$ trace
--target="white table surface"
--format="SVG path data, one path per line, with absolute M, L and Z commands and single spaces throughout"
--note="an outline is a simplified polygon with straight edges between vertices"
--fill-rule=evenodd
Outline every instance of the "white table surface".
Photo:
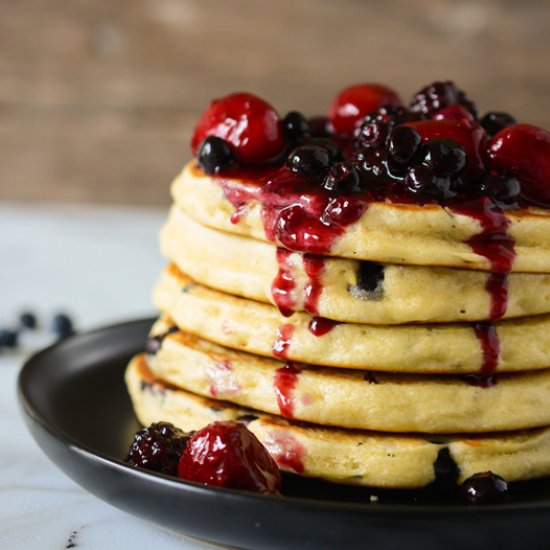
M 83 550 L 158 548 L 164 550 L 206 549 L 212 546 L 166 531 L 123 512 L 89 494 L 69 479 L 48 460 L 31 438 L 24 425 L 17 406 L 15 386 L 19 368 L 28 355 L 53 341 L 47 326 L 56 311 L 69 312 L 79 331 L 155 314 L 150 299 L 151 288 L 164 263 L 158 252 L 157 234 L 166 214 L 165 210 L 100 207 L 50 204 L 42 205 L 13 204 L 0 201 L 0 327 L 10 327 L 23 309 L 30 309 L 36 312 L 44 327 L 35 334 L 26 333 L 19 350 L 0 353 L 0 548 L 4 550 L 32 549 L 57 550 L 73 547 Z

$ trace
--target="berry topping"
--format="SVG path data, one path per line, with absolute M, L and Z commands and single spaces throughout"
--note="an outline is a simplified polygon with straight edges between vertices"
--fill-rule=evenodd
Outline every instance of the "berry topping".
M 518 179 L 521 185 L 523 197 L 540 206 L 550 207 L 550 133 L 543 129 L 527 124 L 515 124 L 505 128 L 497 133 L 490 141 L 488 147 L 489 167 L 496 172 L 513 176 Z
M 37 328 L 38 322 L 37 324 L 37 319 L 35 314 L 31 312 L 23 312 L 19 318 L 20 325 L 25 328 L 33 330 L 33 329 Z
M 229 167 L 233 162 L 233 154 L 231 149 L 227 143 L 221 138 L 214 136 L 209 136 L 202 141 L 197 150 L 197 160 L 205 172 L 209 174 L 215 174 Z
M 484 164 L 481 157 L 481 151 L 485 144 L 486 135 L 483 129 L 477 123 L 464 120 L 460 121 L 448 120 L 426 120 L 421 121 L 406 123 L 409 126 L 413 127 L 421 136 L 424 142 L 426 142 L 436 139 L 441 139 L 452 140 L 461 146 L 466 154 L 467 164 L 465 172 L 470 176 L 475 176 L 484 170 Z
M 500 112 L 488 112 L 480 121 L 481 125 L 490 136 L 493 136 L 501 130 L 516 123 L 516 120 L 510 115 L 506 113 Z
M 0 349 L 5 348 L 13 348 L 17 347 L 18 341 L 18 336 L 17 332 L 12 330 L 6 329 L 0 329 Z
M 471 121 L 475 120 L 473 114 L 468 110 L 464 107 L 458 104 L 454 104 L 437 111 L 433 116 L 433 120 L 457 120 L 455 121 L 466 120 Z
M 52 329 L 55 334 L 60 338 L 65 338 L 73 334 L 74 330 L 73 323 L 71 319 L 67 314 L 60 313 L 55 315 L 52 322 Z
M 283 122 L 284 131 L 287 138 L 290 142 L 299 142 L 311 135 L 309 123 L 303 115 L 296 111 L 291 111 L 284 117 Z
M 178 469 L 178 476 L 187 480 L 209 485 L 254 491 L 262 493 L 279 493 L 281 485 L 281 474 L 274 460 L 265 448 L 259 441 L 243 424 L 233 421 L 215 422 L 196 432 L 189 441 L 180 458 Z
M 444 82 L 435 82 L 423 88 L 414 95 L 410 103 L 410 107 L 413 111 L 421 114 L 428 118 L 432 118 L 437 112 L 454 104 L 459 104 L 472 114 L 475 119 L 476 111 L 474 104 L 468 100 L 464 92 L 457 87 L 453 82 L 449 81 Z
M 422 139 L 418 132 L 412 128 L 405 126 L 397 126 L 391 130 L 388 136 L 386 145 L 390 159 L 398 164 L 405 165 L 411 162 L 418 151 L 422 142 Z
M 287 165 L 292 172 L 302 175 L 311 180 L 323 177 L 327 172 L 331 163 L 331 159 L 327 149 L 318 145 L 311 144 L 307 144 L 295 148 L 290 154 L 287 159 Z
M 342 160 L 342 151 L 338 146 L 332 139 L 328 138 L 312 138 L 307 141 L 307 144 L 312 145 L 316 145 L 325 149 L 328 153 L 331 161 L 338 161 Z
M 406 190 L 412 194 L 421 197 L 426 197 L 441 201 L 454 198 L 457 194 L 452 181 L 448 176 L 444 176 L 438 175 L 433 167 L 426 164 L 421 164 L 412 168 L 406 176 L 404 181 Z
M 489 471 L 475 474 L 467 479 L 463 482 L 461 488 L 463 496 L 468 503 L 473 504 L 486 504 L 503 502 L 509 499 L 509 492 L 508 483 L 501 477 Z
M 500 206 L 505 208 L 514 205 L 516 200 L 519 198 L 521 191 L 521 186 L 518 180 L 513 177 L 494 175 L 489 175 L 482 180 L 480 187 L 481 193 L 489 196 Z
M 361 179 L 359 171 L 351 162 L 339 162 L 331 167 L 328 174 L 323 181 L 322 186 L 326 191 L 335 194 L 347 194 L 360 192 L 362 188 L 361 183 Z
M 425 148 L 426 154 L 424 163 L 432 167 L 435 173 L 439 176 L 452 176 L 458 174 L 466 166 L 466 155 L 463 148 L 454 141 L 446 139 L 434 139 L 426 144 Z
M 184 432 L 169 422 L 157 422 L 137 432 L 130 447 L 125 461 L 131 465 L 170 475 L 177 475 L 179 459 L 192 434 Z
M 246 164 L 264 163 L 280 155 L 285 145 L 283 125 L 277 113 L 271 105 L 254 95 L 247 93 L 234 93 L 212 102 L 203 113 L 195 129 L 191 144 L 193 153 L 197 154 L 200 143 L 209 136 L 215 136 L 224 139 L 232 150 L 237 161 Z
M 327 117 L 321 116 L 316 116 L 308 119 L 309 130 L 312 137 L 327 137 L 331 135 L 332 129 L 329 121 Z
M 368 114 L 374 112 L 384 105 L 401 105 L 401 100 L 395 91 L 383 84 L 360 84 L 349 87 L 340 92 L 337 97 L 333 100 L 329 110 L 329 119 L 335 132 L 344 136 L 352 136 L 358 122 Z

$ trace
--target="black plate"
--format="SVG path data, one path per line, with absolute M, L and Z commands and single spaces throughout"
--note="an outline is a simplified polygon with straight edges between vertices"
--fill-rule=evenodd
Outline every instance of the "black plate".
M 471 507 L 459 505 L 453 490 L 441 486 L 416 492 L 355 489 L 286 476 L 284 484 L 285 497 L 264 496 L 243 492 L 205 487 L 130 468 L 121 461 L 138 426 L 123 381 L 123 372 L 130 357 L 141 349 L 152 320 L 141 320 L 74 336 L 39 353 L 29 360 L 21 372 L 18 383 L 19 399 L 27 425 L 40 447 L 65 473 L 90 492 L 119 508 L 173 530 L 215 542 L 247 548 L 347 548 L 355 546 L 377 549 L 418 548 L 423 550 L 484 548 L 546 550 L 550 549 L 550 484 L 549 480 L 513 485 L 513 501 L 499 506 Z M 379 502 L 368 502 L 372 492 L 379 497 Z

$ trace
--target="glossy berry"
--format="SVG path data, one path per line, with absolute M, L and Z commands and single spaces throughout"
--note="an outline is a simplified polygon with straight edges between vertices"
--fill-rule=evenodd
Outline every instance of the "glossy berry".
M 433 167 L 424 164 L 420 164 L 412 168 L 406 176 L 404 180 L 405 189 L 412 194 L 417 196 L 421 199 L 423 198 L 439 200 L 447 200 L 456 197 L 457 193 L 450 178 L 446 176 L 441 176 L 437 175 Z
M 493 136 L 501 130 L 516 123 L 515 118 L 508 114 L 503 112 L 489 112 L 481 118 L 480 123 L 481 125 L 490 136 Z
M 436 139 L 428 142 L 425 146 L 425 152 L 424 163 L 432 167 L 435 173 L 439 176 L 452 176 L 457 174 L 465 168 L 466 164 L 466 155 L 464 150 L 459 144 L 452 140 L 446 139 Z
M 69 336 L 73 334 L 74 330 L 73 323 L 71 319 L 67 314 L 60 313 L 55 315 L 52 321 L 52 329 L 55 334 L 60 338 L 64 338 Z
M 521 186 L 518 180 L 513 177 L 495 175 L 491 175 L 485 177 L 482 181 L 480 187 L 481 193 L 489 196 L 495 200 L 500 205 L 504 206 L 513 204 L 519 197 L 521 193 Z
M 307 144 L 310 145 L 316 145 L 325 149 L 328 153 L 331 161 L 337 161 L 342 160 L 342 152 L 340 148 L 332 139 L 328 138 L 311 138 L 313 139 L 308 139 Z
M 464 171 L 464 175 L 475 177 L 479 175 L 485 168 L 482 158 L 482 152 L 485 148 L 486 134 L 482 127 L 475 122 L 471 122 L 464 120 L 459 121 L 449 120 L 425 120 L 414 122 L 406 123 L 406 125 L 414 128 L 421 136 L 425 143 L 437 139 L 442 139 L 451 140 L 459 144 L 463 149 L 466 155 L 467 164 Z
M 17 347 L 18 343 L 18 332 L 8 329 L 0 329 L 0 349 L 5 348 L 13 348 Z
M 31 312 L 23 312 L 19 318 L 20 325 L 25 328 L 33 330 L 33 329 L 37 328 L 37 319 L 35 314 Z
M 283 118 L 283 124 L 285 135 L 288 141 L 292 143 L 301 141 L 311 135 L 309 124 L 306 118 L 300 113 L 296 111 L 291 111 Z
M 196 432 L 189 441 L 182 454 L 179 462 L 178 473 L 179 477 L 187 480 L 209 485 L 239 489 L 264 493 L 279 493 L 281 485 L 281 474 L 274 460 L 252 432 L 247 429 L 243 424 L 233 421 L 222 421 L 213 423 Z
M 531 202 L 544 207 L 550 207 L 550 133 L 543 129 L 527 124 L 514 124 L 503 129 L 494 136 L 489 143 L 487 151 L 490 168 L 497 172 L 512 176 L 518 179 L 521 184 L 522 196 Z
M 192 434 L 184 432 L 169 422 L 157 422 L 137 432 L 130 447 L 125 461 L 131 465 L 170 475 L 177 475 L 178 465 L 180 457 Z
M 234 93 L 212 102 L 202 114 L 193 134 L 191 146 L 193 154 L 197 154 L 199 146 L 204 139 L 210 136 L 215 136 L 223 139 L 231 149 L 237 161 L 244 164 L 254 164 L 263 163 L 280 155 L 285 146 L 284 131 L 282 122 L 272 106 L 257 96 L 247 93 Z
M 329 111 L 329 119 L 335 132 L 343 136 L 352 136 L 358 122 L 368 114 L 378 110 L 382 105 L 401 105 L 401 99 L 395 91 L 385 85 L 370 83 L 365 83 L 351 86 L 345 89 L 338 94 L 331 104 Z
M 287 159 L 287 165 L 292 172 L 302 175 L 309 179 L 316 179 L 324 176 L 327 172 L 331 163 L 330 155 L 326 148 L 317 145 L 307 144 L 295 148 L 289 155 Z
M 327 175 L 323 181 L 322 186 L 325 190 L 333 194 L 348 194 L 360 192 L 362 190 L 361 181 L 361 177 L 358 169 L 351 162 L 339 162 L 331 167 Z
M 222 170 L 230 167 L 233 162 L 233 154 L 231 149 L 223 139 L 215 136 L 209 136 L 202 141 L 197 150 L 197 160 L 205 172 L 209 174 L 217 174 Z
M 406 165 L 411 162 L 419 150 L 422 143 L 422 139 L 418 132 L 412 128 L 405 126 L 397 126 L 390 131 L 386 143 L 386 145 L 390 159 L 395 162 L 401 165 Z
M 374 148 L 383 146 L 387 139 L 391 126 L 388 122 L 380 120 L 370 120 L 370 117 L 366 117 L 359 125 L 356 129 L 355 136 L 358 146 L 364 148 Z
M 485 472 L 479 473 L 473 475 L 464 481 L 461 486 L 462 495 L 467 502 L 471 504 L 487 504 L 505 502 L 509 497 L 509 490 L 508 483 L 501 477 L 489 471 Z
M 433 114 L 432 118 L 435 120 L 453 120 L 457 121 L 464 120 L 471 121 L 475 120 L 473 114 L 463 106 L 455 103 L 437 111 Z
M 414 95 L 410 103 L 410 108 L 414 111 L 421 114 L 429 119 L 439 111 L 454 104 L 459 104 L 471 113 L 475 119 L 476 111 L 474 104 L 466 97 L 465 93 L 461 90 L 451 81 L 446 81 L 442 82 L 435 82 L 423 88 Z

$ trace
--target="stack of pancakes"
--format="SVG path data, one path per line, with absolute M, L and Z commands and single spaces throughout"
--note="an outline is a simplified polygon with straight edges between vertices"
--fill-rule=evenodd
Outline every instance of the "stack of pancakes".
M 132 359 L 125 376 L 137 416 L 144 425 L 165 419 L 188 431 L 218 420 L 235 419 L 246 422 L 283 470 L 346 484 L 407 488 L 422 487 L 434 481 L 439 465 L 454 466 L 458 482 L 476 473 L 490 470 L 510 481 L 550 475 L 550 273 L 550 216 L 543 210 L 470 213 L 434 205 L 371 203 L 352 223 L 326 226 L 325 242 L 302 249 L 299 244 L 321 236 L 305 219 L 291 232 L 282 232 L 284 208 L 262 197 L 256 182 L 207 175 L 192 161 L 172 184 L 174 203 L 161 235 L 161 249 L 170 262 L 154 289 L 154 302 L 162 315 L 152 329 L 147 352 Z M 277 232 L 269 224 L 277 217 Z

